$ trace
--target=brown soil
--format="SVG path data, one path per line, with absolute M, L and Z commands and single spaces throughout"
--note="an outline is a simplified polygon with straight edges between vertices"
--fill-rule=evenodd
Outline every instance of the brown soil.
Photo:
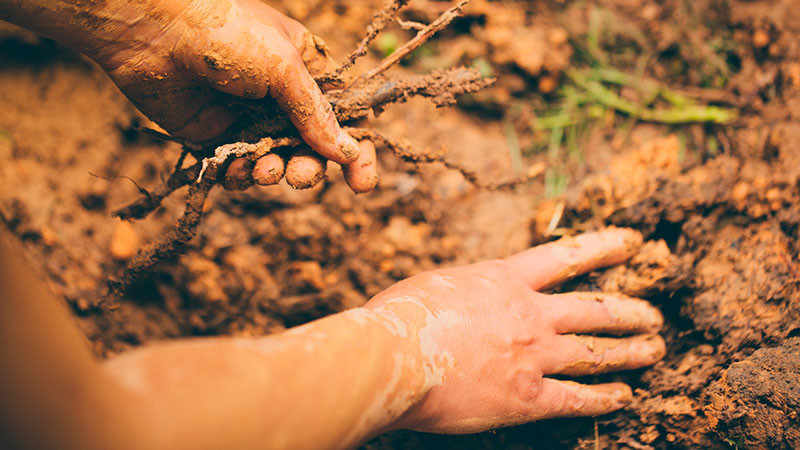
M 237 193 L 212 191 L 195 238 L 185 252 L 156 266 L 116 305 L 93 301 L 109 275 L 118 274 L 139 248 L 157 238 L 184 211 L 182 196 L 170 197 L 147 219 L 130 223 L 111 218 L 111 211 L 140 198 L 135 182 L 150 190 L 169 174 L 181 150 L 177 144 L 159 142 L 134 130 L 145 121 L 100 70 L 75 53 L 6 25 L 0 31 L 0 212 L 26 244 L 32 259 L 71 308 L 98 355 L 106 357 L 152 340 L 201 335 L 255 336 L 274 332 L 357 305 L 397 281 L 424 270 L 504 256 L 560 235 L 611 224 L 639 228 L 650 240 L 629 264 L 584 276 L 562 288 L 618 291 L 652 300 L 666 315 L 667 358 L 653 368 L 588 380 L 621 379 L 636 388 L 636 401 L 622 412 L 598 418 L 559 420 L 468 436 L 437 436 L 400 431 L 369 442 L 369 448 L 800 448 L 800 238 L 800 12 L 792 0 L 715 2 L 707 1 L 493 2 L 476 0 L 456 22 L 399 72 L 423 72 L 482 59 L 494 68 L 495 86 L 461 101 L 461 108 L 438 109 L 422 98 L 388 109 L 368 125 L 420 149 L 446 148 L 447 160 L 481 174 L 487 180 L 506 180 L 518 174 L 507 147 L 509 123 L 523 148 L 532 147 L 538 136 L 529 129 L 539 107 L 556 101 L 554 89 L 567 81 L 562 71 L 582 61 L 582 43 L 598 21 L 605 24 L 606 57 L 616 66 L 635 70 L 635 57 L 647 54 L 645 74 L 689 96 L 739 110 L 739 118 L 730 125 L 663 125 L 634 122 L 620 114 L 608 116 L 580 142 L 586 159 L 562 157 L 572 181 L 564 194 L 547 198 L 541 179 L 513 191 L 495 192 L 477 188 L 459 173 L 437 164 L 412 165 L 386 150 L 380 154 L 381 180 L 375 193 L 352 196 L 337 169 L 329 168 L 328 181 L 309 191 L 294 191 L 284 184 Z M 283 9 L 321 35 L 339 59 L 352 49 L 381 2 L 332 2 L 286 1 Z M 447 2 L 414 0 L 405 18 L 428 22 L 448 6 Z M 550 160 L 544 153 L 525 152 L 522 168 Z M 375 53 L 355 64 L 357 73 L 376 64 Z

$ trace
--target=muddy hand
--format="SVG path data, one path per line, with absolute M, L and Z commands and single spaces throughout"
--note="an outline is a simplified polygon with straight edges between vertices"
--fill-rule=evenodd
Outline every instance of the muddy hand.
M 239 119 L 240 109 L 233 105 L 231 96 L 255 99 L 272 97 L 287 114 L 308 146 L 323 158 L 342 164 L 345 168 L 349 182 L 357 193 L 374 188 L 374 173 L 358 169 L 359 144 L 339 126 L 330 105 L 309 72 L 322 72 L 329 61 L 324 44 L 300 24 L 257 0 L 182 0 L 122 2 L 111 0 L 86 7 L 93 10 L 87 15 L 114 19 L 74 45 L 98 62 L 139 109 L 173 135 L 199 143 L 212 141 L 221 136 Z M 268 184 L 272 180 L 258 173 L 255 178 Z M 257 166 L 275 167 L 278 161 L 272 160 Z M 310 186 L 314 179 L 302 179 L 299 185 Z M 286 174 L 291 175 L 291 162 Z M 232 184 L 240 186 L 247 180 Z
M 307 148 L 300 148 L 286 159 L 274 152 L 261 158 L 254 164 L 243 158 L 233 161 L 228 167 L 225 174 L 223 185 L 227 190 L 244 190 L 255 184 L 265 186 L 277 184 L 284 176 L 288 184 L 296 189 L 307 189 L 315 186 L 324 179 L 327 167 L 327 161 Z M 354 193 L 364 193 L 372 191 L 376 187 L 378 179 L 376 151 L 373 143 L 369 141 L 362 141 L 358 143 L 359 149 L 359 156 L 357 160 L 342 167 L 345 180 Z
M 600 232 L 586 234 L 533 248 L 503 260 L 489 261 L 460 268 L 424 273 L 399 283 L 375 297 L 365 306 L 386 317 L 397 333 L 405 333 L 415 339 L 426 363 L 425 372 L 429 390 L 393 427 L 444 433 L 468 433 L 555 417 L 600 415 L 621 408 L 632 399 L 631 389 L 623 383 L 588 385 L 557 379 L 549 376 L 583 376 L 652 365 L 663 357 L 666 344 L 657 334 L 663 322 L 660 312 L 645 301 L 617 294 L 581 293 L 546 295 L 537 291 L 593 269 L 620 263 L 635 254 L 642 242 L 641 235 L 632 230 L 611 228 Z M 596 333 L 620 337 L 595 337 L 586 333 Z

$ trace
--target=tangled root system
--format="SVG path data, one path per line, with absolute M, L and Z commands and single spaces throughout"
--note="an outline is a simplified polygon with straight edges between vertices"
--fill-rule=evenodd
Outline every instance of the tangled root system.
M 461 67 L 436 70 L 428 74 L 402 77 L 389 77 L 385 72 L 461 14 L 463 7 L 471 0 L 462 0 L 446 11 L 428 25 L 416 24 L 412 27 L 399 19 L 399 13 L 409 0 L 395 0 L 375 15 L 360 43 L 336 70 L 317 79 L 320 85 L 340 87 L 325 93 L 340 124 L 346 126 L 373 113 L 378 116 L 387 106 L 404 102 L 413 97 L 425 97 L 439 107 L 454 105 L 459 95 L 475 92 L 492 84 L 494 79 L 482 77 L 478 70 Z M 254 161 L 275 149 L 289 149 L 303 144 L 297 131 L 275 102 L 268 98 L 257 102 L 241 100 L 240 105 L 245 114 L 242 127 L 233 133 L 233 143 L 205 147 L 182 141 L 153 130 L 145 130 L 150 134 L 163 139 L 179 142 L 184 146 L 184 152 L 167 179 L 151 192 L 140 188 L 143 196 L 129 205 L 114 212 L 115 216 L 126 220 L 143 218 L 160 206 L 162 200 L 183 186 L 189 186 L 184 214 L 159 240 L 142 249 L 119 276 L 110 278 L 105 293 L 101 294 L 102 303 L 113 304 L 134 281 L 161 261 L 180 252 L 196 233 L 207 197 L 233 158 L 246 157 Z M 523 177 L 498 183 L 484 181 L 475 173 L 445 159 L 441 151 L 415 150 L 404 140 L 393 139 L 370 129 L 348 127 L 348 131 L 356 140 L 368 139 L 412 163 L 440 163 L 450 169 L 458 171 L 470 182 L 483 189 L 496 190 L 512 189 L 541 174 L 544 168 L 534 167 Z M 378 65 L 359 76 L 347 86 L 340 76 L 367 52 L 368 44 L 389 24 L 394 21 L 417 30 L 417 34 Z M 184 159 L 188 153 L 197 161 L 184 169 Z

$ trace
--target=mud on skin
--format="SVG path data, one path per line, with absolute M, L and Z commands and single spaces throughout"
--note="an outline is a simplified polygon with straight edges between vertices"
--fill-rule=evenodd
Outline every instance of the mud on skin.
M 128 128 L 136 113 L 101 72 L 87 68 L 72 52 L 53 54 L 40 40 L 15 30 L 3 35 L 2 52 L 11 52 L 20 41 L 36 43 L 22 50 L 38 56 L 46 71 L 10 54 L 0 68 L 0 130 L 0 150 L 0 209 L 67 301 L 98 354 L 110 355 L 152 340 L 204 334 L 251 336 L 271 332 L 364 303 L 371 294 L 419 271 L 495 257 L 550 238 L 540 233 L 554 216 L 546 204 L 531 210 L 530 193 L 480 193 L 439 167 L 415 168 L 383 154 L 380 191 L 354 200 L 337 173 L 325 190 L 292 191 L 280 186 L 269 192 L 213 193 L 206 218 L 188 252 L 139 284 L 133 298 L 113 310 L 95 309 L 81 301 L 117 264 L 109 254 L 113 228 L 108 212 L 138 197 L 135 186 L 86 176 L 90 173 L 128 175 L 146 187 L 156 186 L 180 153 L 176 145 L 155 143 L 140 135 L 128 140 L 119 130 Z M 797 317 L 800 204 L 798 197 L 798 86 L 791 64 L 798 59 L 794 1 L 731 3 L 728 13 L 695 1 L 700 12 L 713 14 L 724 28 L 736 27 L 742 70 L 723 91 L 748 101 L 751 109 L 738 127 L 726 130 L 732 148 L 714 156 L 692 145 L 695 131 L 687 132 L 685 160 L 681 160 L 680 135 L 663 142 L 670 129 L 636 124 L 627 143 L 616 149 L 603 134 L 587 153 L 589 182 L 576 181 L 568 196 L 561 228 L 591 229 L 604 222 L 641 229 L 649 240 L 627 266 L 592 274 L 564 288 L 569 290 L 614 291 L 654 301 L 666 315 L 667 358 L 651 370 L 621 376 L 635 385 L 634 403 L 619 414 L 597 418 L 599 446 L 729 448 L 728 441 L 757 447 L 796 448 L 791 395 L 776 400 L 755 391 L 755 381 L 775 376 L 772 393 L 785 393 L 778 385 L 794 362 Z M 378 121 L 389 135 L 410 137 L 409 128 L 431 143 L 447 142 L 453 157 L 497 177 L 504 175 L 503 129 L 458 111 L 433 110 L 412 102 L 399 112 L 388 111 Z M 371 441 L 368 448 L 506 448 L 510 445 L 543 448 L 595 448 L 594 419 L 552 421 L 474 436 L 446 437 L 402 432 Z M 346 5 L 342 15 L 330 3 L 288 2 L 284 6 L 328 41 L 336 55 L 345 55 L 360 36 L 374 9 Z M 632 12 L 621 2 L 609 2 L 612 10 L 646 33 L 674 25 L 684 3 L 648 2 Z M 475 41 L 496 65 L 503 94 L 537 87 L 511 81 L 523 54 L 494 54 L 492 42 Z M 168 200 L 152 219 L 133 224 L 143 243 L 155 238 L 184 209 L 180 198 Z M 544 28 L 558 26 L 557 16 L 541 9 L 510 18 L 489 2 L 484 10 L 469 13 L 483 21 L 488 14 L 495 31 L 534 15 Z M 663 75 L 671 85 L 691 84 L 696 64 L 688 54 L 677 59 L 688 63 L 686 76 Z M 688 31 L 709 38 L 721 36 L 718 29 L 705 22 Z M 768 29 L 769 45 L 754 50 L 751 37 L 759 29 Z M 532 36 L 547 53 L 562 54 L 543 37 Z M 772 95 L 758 80 L 780 80 Z M 285 261 L 304 261 L 303 269 L 290 271 Z M 588 17 L 578 14 L 571 23 L 588 27 Z M 653 5 L 657 7 L 655 19 L 641 18 Z M 763 423 L 773 417 L 782 428 Z M 662 162 L 645 166 L 635 160 Z M 59 199 L 43 205 L 42 197 Z

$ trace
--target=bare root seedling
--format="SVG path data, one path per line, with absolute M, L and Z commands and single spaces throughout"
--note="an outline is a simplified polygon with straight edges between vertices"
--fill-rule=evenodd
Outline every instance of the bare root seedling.
M 143 249 L 129 263 L 121 275 L 109 280 L 106 292 L 101 295 L 101 301 L 113 303 L 120 298 L 131 284 L 161 261 L 177 254 L 195 236 L 207 197 L 233 158 L 245 157 L 255 160 L 278 148 L 292 148 L 302 144 L 296 129 L 273 101 L 266 99 L 261 101 L 240 101 L 248 124 L 232 135 L 235 142 L 206 148 L 182 141 L 155 130 L 147 130 L 147 134 L 181 143 L 185 150 L 170 176 L 151 192 L 141 189 L 143 197 L 125 207 L 115 211 L 114 215 L 123 219 L 141 219 L 159 207 L 163 199 L 184 186 L 189 186 L 184 213 L 162 238 Z M 492 84 L 495 80 L 483 78 L 477 70 L 460 67 L 434 71 L 426 75 L 416 75 L 399 78 L 387 76 L 386 71 L 458 17 L 469 0 L 461 0 L 428 25 L 405 22 L 398 17 L 400 11 L 410 0 L 394 0 L 377 13 L 367 28 L 365 36 L 337 69 L 317 79 L 319 85 L 345 86 L 340 76 L 354 65 L 355 61 L 366 53 L 368 46 L 388 24 L 395 22 L 406 28 L 417 29 L 416 35 L 378 65 L 359 76 L 345 88 L 325 92 L 339 122 L 345 126 L 372 113 L 379 115 L 387 105 L 404 102 L 411 97 L 419 96 L 427 98 L 439 107 L 453 105 L 459 95 L 478 91 Z M 442 152 L 414 151 L 408 143 L 387 137 L 375 131 L 362 128 L 348 128 L 355 139 L 369 139 L 391 151 L 404 160 L 414 163 L 439 163 L 462 174 L 468 181 L 481 188 L 495 190 L 512 189 L 538 176 L 545 170 L 535 165 L 523 177 L 499 183 L 483 182 L 477 173 L 445 159 Z M 183 168 L 185 154 L 191 155 L 197 162 Z

